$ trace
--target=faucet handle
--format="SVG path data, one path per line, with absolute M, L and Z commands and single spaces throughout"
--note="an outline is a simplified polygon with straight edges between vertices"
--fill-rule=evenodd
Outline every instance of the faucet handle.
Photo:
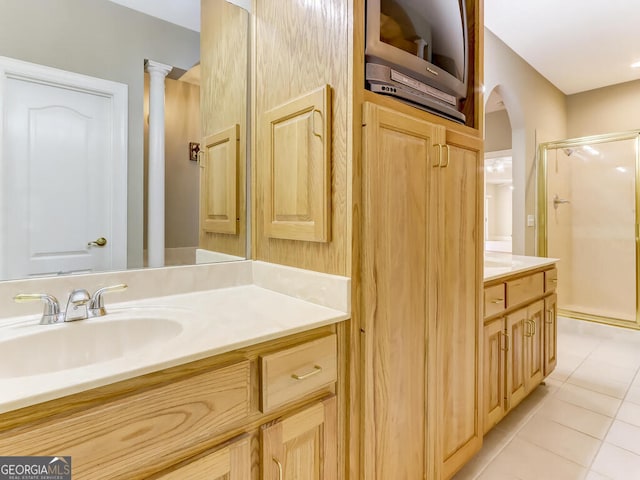
M 127 284 L 120 284 L 116 285 L 104 287 L 97 290 L 93 295 L 89 303 L 89 309 L 92 316 L 102 316 L 107 314 L 106 310 L 104 307 L 103 294 L 111 292 L 123 291 L 128 287 Z
M 22 293 L 14 296 L 14 301 L 18 303 L 23 303 L 41 300 L 45 303 L 43 313 L 40 324 L 52 324 L 60 321 L 60 310 L 57 298 L 52 295 L 42 293 L 34 294 L 28 294 Z

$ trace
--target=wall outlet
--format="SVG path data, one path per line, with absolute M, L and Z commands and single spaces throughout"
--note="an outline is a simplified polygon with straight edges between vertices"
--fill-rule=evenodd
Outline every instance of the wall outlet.
M 535 216 L 530 214 L 530 215 L 527 216 L 527 226 L 530 227 L 535 227 Z

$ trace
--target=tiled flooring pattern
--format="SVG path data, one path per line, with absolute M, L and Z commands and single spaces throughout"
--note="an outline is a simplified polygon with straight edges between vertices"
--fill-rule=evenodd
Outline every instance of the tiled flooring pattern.
M 570 319 L 559 318 L 558 365 L 547 380 L 485 436 L 483 449 L 455 476 L 454 480 L 598 480 L 607 479 L 640 480 L 640 332 Z

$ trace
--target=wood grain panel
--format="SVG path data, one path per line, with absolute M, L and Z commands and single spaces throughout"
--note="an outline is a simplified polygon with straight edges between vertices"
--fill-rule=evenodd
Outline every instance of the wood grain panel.
M 227 254 L 246 257 L 247 233 L 247 205 L 246 196 L 247 170 L 246 166 L 247 146 L 247 114 L 249 27 L 248 15 L 246 11 L 224 0 L 201 0 L 201 34 L 200 39 L 201 61 L 201 120 L 202 136 L 205 137 L 235 124 L 239 125 L 238 160 L 237 169 L 237 231 L 235 235 L 214 233 L 200 230 L 199 247 Z
M 557 282 L 558 272 L 557 268 L 552 268 L 544 272 L 544 280 L 545 284 L 544 289 L 545 293 L 550 292 L 556 290 L 557 286 Z
M 325 86 L 274 108 L 264 114 L 259 127 L 266 138 L 266 159 L 268 163 L 264 181 L 265 197 L 264 233 L 271 238 L 324 242 L 329 241 L 331 212 L 330 198 L 331 176 L 331 87 Z
M 204 155 L 201 166 L 203 170 L 201 174 L 200 192 L 201 206 L 200 204 L 201 229 L 208 233 L 216 233 L 237 234 L 238 230 L 237 213 L 237 202 L 238 181 L 237 174 L 239 142 L 239 125 L 235 125 L 203 138 L 201 145 Z
M 5 455 L 73 455 L 74 478 L 107 479 L 129 479 L 132 471 L 141 469 L 150 462 L 169 457 L 176 451 L 189 445 L 194 445 L 248 418 L 250 399 L 250 368 L 248 360 L 239 363 L 126 397 L 103 406 L 97 406 L 75 416 L 50 421 L 18 431 L 10 431 L 0 434 L 0 450 Z
M 504 311 L 506 307 L 506 301 L 505 286 L 504 282 L 499 284 L 484 288 L 484 317 L 488 318 L 498 314 Z
M 261 411 L 267 412 L 285 404 L 336 382 L 337 376 L 337 353 L 336 336 L 333 335 L 287 349 L 264 355 L 260 357 L 261 373 Z
M 527 317 L 529 324 L 528 332 L 526 332 L 525 352 L 525 374 L 526 394 L 530 393 L 544 378 L 544 324 L 545 312 L 543 299 L 533 303 L 527 307 Z
M 544 291 L 544 272 L 539 272 L 511 280 L 506 281 L 506 296 L 507 308 L 514 307 L 532 300 L 542 295 Z
M 548 376 L 555 368 L 557 364 L 557 295 L 555 293 L 545 298 L 544 337 L 544 377 Z
M 239 439 L 234 441 L 228 445 L 195 460 L 171 471 L 154 478 L 156 480 L 246 480 L 251 478 L 251 454 L 250 439 L 246 434 Z
M 338 475 L 337 460 L 337 420 L 336 401 L 335 397 L 331 397 L 298 413 L 266 427 L 262 430 L 263 449 L 262 454 L 262 480 L 336 480 Z
M 507 411 L 513 408 L 526 396 L 525 371 L 525 339 L 527 315 L 527 309 L 523 308 L 508 315 L 506 319 L 506 326 L 508 346 L 507 357 L 507 378 L 506 385 Z
M 255 3 L 253 15 L 255 22 L 254 48 L 255 52 L 254 115 L 257 120 L 266 112 L 306 93 L 315 86 L 328 84 L 332 86 L 331 171 L 331 242 L 303 242 L 267 237 L 264 226 L 266 200 L 265 196 L 268 163 L 267 138 L 261 129 L 257 130 L 252 165 L 254 176 L 254 223 L 253 252 L 256 259 L 330 273 L 345 274 L 348 270 L 347 262 L 348 234 L 351 227 L 347 224 L 350 183 L 347 178 L 347 127 L 348 41 L 347 2 L 343 0 L 327 0 L 320 2 L 301 2 L 297 0 L 262 0 Z
M 441 286 L 438 306 L 437 325 L 439 380 L 436 385 L 440 393 L 438 413 L 439 420 L 439 458 L 443 462 L 441 476 L 448 479 L 467 462 L 481 447 L 483 432 L 480 425 L 480 348 L 482 336 L 482 320 L 480 312 L 482 279 L 482 268 L 479 261 L 482 257 L 482 230 L 478 220 L 481 216 L 481 164 L 482 158 L 481 143 L 465 141 L 464 144 L 447 144 L 443 152 L 444 158 L 440 172 L 439 186 L 441 193 L 438 211 L 442 212 L 442 272 L 438 279 Z
M 434 221 L 429 201 L 433 186 L 433 125 L 371 104 L 364 104 L 363 174 L 362 245 L 362 329 L 364 336 L 363 418 L 364 423 L 362 472 L 364 478 L 385 480 L 391 478 L 419 479 L 427 476 L 427 418 L 429 407 L 427 400 L 427 322 L 430 306 L 436 303 L 434 284 L 430 281 L 434 271 L 428 259 L 429 240 L 428 227 Z
M 487 432 L 504 417 L 506 410 L 505 406 L 506 358 L 504 349 L 506 348 L 506 339 L 504 336 L 504 319 L 500 318 L 487 323 L 484 327 L 484 355 L 483 388 L 484 432 Z

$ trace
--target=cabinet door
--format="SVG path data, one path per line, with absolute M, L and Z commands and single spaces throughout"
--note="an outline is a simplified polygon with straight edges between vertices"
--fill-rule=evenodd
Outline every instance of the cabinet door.
M 480 139 L 463 135 L 447 130 L 447 144 L 437 148 L 442 152 L 439 173 L 439 202 L 431 207 L 440 213 L 440 251 L 437 256 L 442 262 L 442 268 L 438 280 L 440 294 L 438 300 L 438 313 L 436 317 L 438 381 L 433 386 L 439 394 L 438 405 L 438 457 L 442 463 L 442 469 L 438 477 L 449 478 L 481 448 L 483 432 L 480 424 L 479 345 L 482 340 L 480 310 L 482 241 L 480 191 L 481 154 L 482 143 Z
M 500 318 L 490 322 L 484 326 L 484 359 L 483 382 L 484 395 L 483 399 L 484 417 L 484 432 L 487 432 L 504 417 L 506 412 L 505 403 L 505 384 L 506 380 L 505 376 L 506 358 L 505 351 L 507 347 L 506 337 L 504 334 L 505 319 Z
M 262 480 L 337 480 L 337 448 L 338 443 L 336 401 L 335 396 L 308 408 L 299 413 L 286 418 L 262 429 Z
M 518 404 L 526 396 L 525 373 L 525 345 L 528 315 L 525 307 L 508 315 L 506 319 L 506 326 L 508 346 L 507 354 L 506 377 L 506 388 L 507 410 L 509 410 Z
M 544 362 L 544 343 L 543 339 L 544 331 L 544 301 L 540 300 L 527 307 L 527 324 L 525 328 L 525 376 L 526 394 L 532 391 L 543 380 Z
M 241 438 L 236 440 L 224 447 L 218 449 L 212 453 L 204 455 L 193 461 L 171 471 L 163 474 L 156 479 L 159 480 L 246 480 L 251 478 L 251 458 L 250 439 L 246 435 Z
M 362 208 L 362 328 L 364 365 L 363 376 L 363 478 L 368 479 L 411 479 L 434 478 L 427 474 L 428 457 L 427 432 L 427 355 L 428 323 L 437 299 L 434 279 L 435 263 L 428 260 L 429 235 L 436 231 L 434 212 L 429 205 L 434 171 L 431 162 L 435 160 L 433 143 L 434 125 L 369 103 L 364 106 L 364 134 L 362 168 L 363 203 Z
M 208 233 L 216 233 L 237 234 L 237 173 L 240 126 L 236 124 L 203 139 L 202 144 L 204 155 L 202 162 L 201 183 L 200 213 L 201 231 Z
M 557 363 L 557 295 L 555 293 L 545 299 L 544 328 L 544 376 L 547 376 L 554 370 Z

